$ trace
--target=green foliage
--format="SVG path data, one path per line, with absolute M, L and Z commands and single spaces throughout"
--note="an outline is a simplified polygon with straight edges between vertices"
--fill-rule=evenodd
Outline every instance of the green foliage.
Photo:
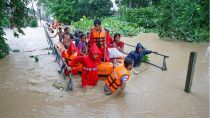
M 117 0 L 115 1 L 118 5 L 127 7 L 128 8 L 137 8 L 146 7 L 150 5 L 155 5 L 159 3 L 161 1 L 159 0 Z
M 123 21 L 116 17 L 108 17 L 110 18 L 106 17 L 108 18 L 104 18 L 100 19 L 102 20 L 102 26 L 107 29 L 108 29 L 110 33 L 112 36 L 117 32 L 126 36 L 134 36 L 138 34 L 139 30 L 137 27 L 135 27 L 131 24 L 127 22 Z M 73 23 L 73 26 L 77 29 L 79 29 L 83 31 L 84 32 L 86 32 L 90 30 L 93 26 L 93 19 L 89 19 L 85 17 L 83 17 L 80 21 L 76 22 Z
M 203 41 L 208 41 L 208 26 L 209 22 L 208 17 L 209 17 L 208 10 L 208 0 L 199 1 L 197 0 L 162 0 L 160 8 L 161 12 L 161 14 L 159 22 L 159 28 L 158 26 L 159 31 L 159 35 L 162 37 L 168 37 L 191 42 L 196 41 L 196 42 Z
M 78 21 L 82 16 L 86 16 L 92 18 L 106 16 L 110 16 L 112 13 L 111 8 L 113 5 L 111 1 L 112 0 L 38 0 L 42 2 L 43 2 L 46 7 L 49 8 L 54 17 L 58 19 L 58 21 L 59 21 L 66 24 L 71 24 L 72 21 Z
M 36 19 L 32 19 L 30 22 L 30 27 L 37 27 L 38 26 L 37 21 Z
M 120 10 L 122 15 L 122 18 L 126 21 L 137 24 L 140 28 L 140 30 L 142 30 L 145 32 L 151 31 L 154 32 L 158 32 L 160 37 L 168 37 L 172 39 L 185 40 L 183 41 L 193 42 L 208 41 L 208 33 L 209 35 L 208 29 L 209 19 L 208 21 L 209 16 L 208 11 L 208 0 L 199 1 L 197 0 L 161 0 L 161 2 L 155 5 L 150 5 L 146 7 L 131 8 L 123 7 L 122 5 Z
M 141 60 L 143 62 L 149 62 L 149 56 L 148 55 L 144 55 Z
M 135 8 L 131 9 L 121 8 L 122 18 L 127 21 L 131 23 L 136 23 L 137 25 L 137 26 L 147 29 L 155 28 L 157 24 L 157 15 L 158 15 L 156 10 L 154 6 L 149 6 L 151 7 L 139 8 Z
M 8 54 L 9 54 L 9 48 L 8 44 L 6 44 L 4 36 L 5 34 L 3 30 L 3 27 L 8 26 L 8 24 L 10 24 L 12 28 L 14 25 L 17 29 L 17 32 L 14 32 L 14 34 L 17 38 L 19 35 L 19 33 L 24 34 L 24 33 L 21 29 L 21 27 L 23 27 L 25 23 L 25 19 L 27 18 L 27 11 L 26 4 L 28 4 L 28 0 L 9 0 L 11 1 L 5 0 L 0 0 L 0 59 L 4 57 Z M 11 11 L 12 9 L 12 13 Z

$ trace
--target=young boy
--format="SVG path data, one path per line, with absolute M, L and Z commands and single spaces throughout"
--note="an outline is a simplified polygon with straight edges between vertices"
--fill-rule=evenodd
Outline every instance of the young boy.
M 125 58 L 124 62 L 124 66 L 118 66 L 114 68 L 114 70 L 107 80 L 105 82 L 104 90 L 105 94 L 109 95 L 115 92 L 120 88 L 122 90 L 124 90 L 126 85 L 126 82 L 129 80 L 130 76 L 129 72 L 132 68 L 133 67 L 133 63 L 132 59 L 128 58 Z

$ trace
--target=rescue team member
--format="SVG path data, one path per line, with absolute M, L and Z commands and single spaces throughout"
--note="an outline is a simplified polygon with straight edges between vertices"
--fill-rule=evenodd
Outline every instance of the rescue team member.
M 97 67 L 100 61 L 100 60 L 99 56 L 100 58 L 101 53 L 96 44 L 94 43 L 90 48 L 89 53 L 88 55 L 82 56 L 77 56 L 75 60 L 71 63 L 72 68 L 73 67 L 79 62 L 83 65 L 82 72 L 82 87 L 90 86 L 94 86 L 96 85 L 98 80 Z
M 158 52 L 154 52 L 150 50 L 146 50 L 139 42 L 136 46 L 136 50 L 135 51 L 131 51 L 127 56 L 127 58 L 131 58 L 134 62 L 134 67 L 139 67 L 141 63 L 141 61 L 144 55 L 151 54 L 152 53 L 156 53 Z
M 90 34 L 90 38 L 89 43 L 90 47 L 95 43 L 96 43 L 101 52 L 102 56 L 101 54 L 102 58 L 106 58 L 103 60 L 108 61 L 109 61 L 109 59 L 107 51 L 107 46 L 110 46 L 110 44 L 112 41 L 112 39 L 108 31 L 106 31 L 103 27 L 102 29 L 101 22 L 99 19 L 95 19 L 97 20 L 94 20 L 94 28 L 91 29 Z M 106 52 L 104 55 L 105 49 L 106 46 Z
M 62 56 L 66 61 L 69 66 L 70 66 L 73 60 L 80 54 L 78 48 L 74 45 L 76 44 L 70 43 L 70 45 L 67 51 L 66 49 L 62 54 Z M 72 68 L 72 73 L 73 75 L 78 74 L 79 69 L 78 65 L 78 64 L 74 66 L 76 67 L 71 66 Z M 65 75 L 68 75 L 69 74 L 68 70 L 65 70 Z
M 104 89 L 105 94 L 109 95 L 115 92 L 120 89 L 123 90 L 124 90 L 125 86 L 126 86 L 126 82 L 129 80 L 130 76 L 129 70 L 131 70 L 133 65 L 133 63 L 132 59 L 128 58 L 125 58 L 124 62 L 124 66 L 122 66 L 118 65 L 118 66 L 114 68 L 114 70 L 111 74 L 107 80 L 105 80 L 105 84 Z

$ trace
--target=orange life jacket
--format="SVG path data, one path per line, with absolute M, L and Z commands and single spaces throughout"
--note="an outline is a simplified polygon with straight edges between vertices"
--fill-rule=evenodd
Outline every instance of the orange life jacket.
M 93 38 L 93 42 L 96 42 L 97 46 L 100 48 L 104 46 L 105 36 L 106 36 L 106 32 L 103 28 L 102 31 L 98 32 L 100 31 L 96 31 L 96 29 L 94 28 L 91 30 Z
M 64 51 L 64 55 L 65 59 L 67 59 L 69 61 L 73 61 L 77 56 L 78 55 L 77 52 L 74 53 L 70 55 L 66 52 L 68 51 Z
M 109 91 L 115 92 L 121 85 L 121 77 L 127 75 L 128 75 L 128 80 L 130 77 L 129 71 L 125 68 L 125 67 L 121 65 L 121 66 L 116 67 L 107 80 L 105 80 L 105 85 L 111 90 Z

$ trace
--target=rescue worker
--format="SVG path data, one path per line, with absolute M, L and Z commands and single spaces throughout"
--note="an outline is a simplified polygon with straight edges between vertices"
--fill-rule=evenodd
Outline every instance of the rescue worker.
M 98 48 L 95 43 L 94 43 L 90 49 L 90 51 L 88 55 L 83 56 L 79 56 L 72 62 L 71 66 L 75 66 L 75 64 L 79 62 L 83 65 L 82 72 L 82 87 L 86 88 L 86 86 L 94 86 L 96 85 L 98 80 L 97 67 L 99 63 L 100 58 L 99 60 L 100 54 L 101 54 L 99 49 Z
M 68 65 L 72 67 L 72 74 L 74 75 L 78 74 L 78 72 L 80 69 L 81 68 L 79 64 L 74 65 L 76 66 L 71 66 L 72 61 L 76 59 L 76 57 L 80 54 L 79 51 L 76 46 L 72 43 L 70 43 L 70 45 L 68 49 L 69 50 L 65 50 L 62 55 L 62 56 L 66 61 Z M 67 69 L 65 72 L 65 75 L 68 75 L 69 73 Z
M 95 19 L 97 20 L 94 20 L 94 28 L 91 29 L 90 34 L 90 38 L 89 43 L 90 47 L 95 43 L 96 43 L 101 52 L 103 60 L 105 61 L 109 61 L 109 59 L 107 51 L 107 46 L 110 46 L 110 44 L 112 41 L 112 39 L 108 31 L 103 28 L 102 29 L 101 22 L 99 19 Z
M 120 89 L 123 90 L 124 90 L 126 86 L 126 82 L 129 80 L 130 76 L 130 72 L 129 72 L 132 68 L 133 67 L 133 63 L 132 59 L 128 58 L 125 58 L 124 62 L 124 66 L 120 65 L 118 65 L 116 66 L 111 74 L 107 80 L 105 80 L 104 90 L 105 94 L 109 95 L 115 92 Z
M 139 67 L 141 63 L 141 61 L 144 55 L 145 55 L 153 53 L 157 53 L 158 52 L 154 52 L 150 50 L 146 50 L 139 42 L 136 46 L 136 50 L 135 51 L 131 51 L 127 56 L 127 58 L 131 58 L 134 62 L 134 66 L 133 64 L 134 67 Z

